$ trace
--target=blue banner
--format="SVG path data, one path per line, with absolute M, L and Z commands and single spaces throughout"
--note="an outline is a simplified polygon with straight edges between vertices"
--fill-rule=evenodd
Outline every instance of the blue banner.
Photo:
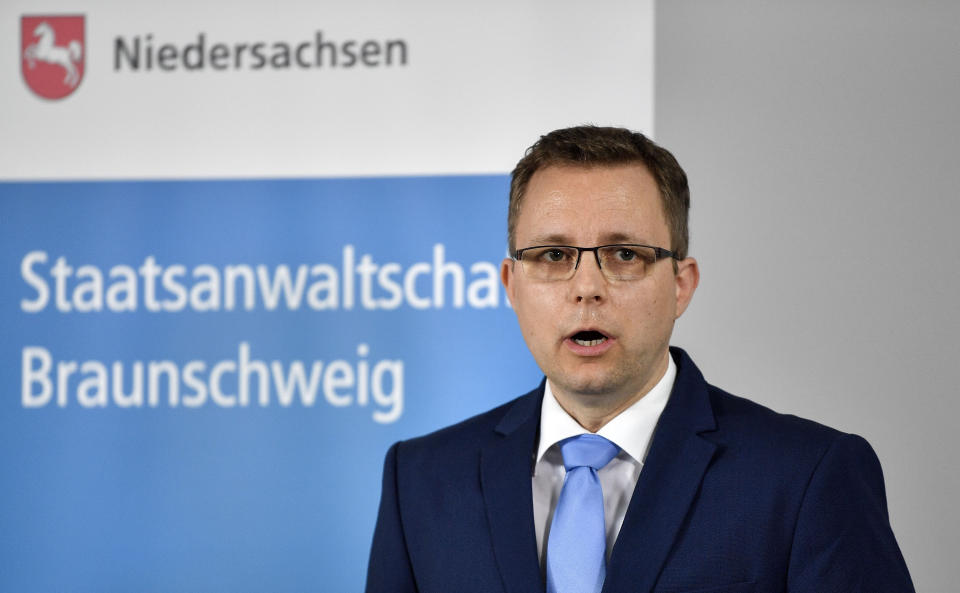
M 505 253 L 507 176 L 467 176 L 285 180 L 0 183 L 0 361 L 0 464 L 4 503 L 0 509 L 0 589 L 14 591 L 355 591 L 361 589 L 379 493 L 382 457 L 391 442 L 433 430 L 520 394 L 536 385 L 540 375 L 524 345 L 499 281 L 499 264 Z

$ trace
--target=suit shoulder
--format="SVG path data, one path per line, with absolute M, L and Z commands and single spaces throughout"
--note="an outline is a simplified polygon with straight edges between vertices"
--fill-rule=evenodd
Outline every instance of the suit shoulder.
M 403 441 L 399 444 L 406 455 L 446 455 L 477 450 L 490 439 L 495 429 L 509 414 L 521 413 L 534 413 L 534 408 L 539 411 L 538 389 L 528 393 L 487 411 L 422 436 Z
M 878 458 L 869 443 L 860 436 L 843 432 L 814 421 L 789 414 L 782 414 L 748 399 L 730 394 L 710 385 L 708 389 L 716 420 L 716 430 L 700 435 L 718 446 L 717 465 L 741 479 L 745 476 L 776 476 L 776 480 L 751 479 L 751 483 L 758 493 L 764 486 L 796 493 L 804 493 L 814 476 L 822 474 L 837 477 L 836 484 L 846 480 L 867 480 L 882 492 L 882 475 Z
M 751 445 L 763 448 L 800 449 L 808 453 L 823 453 L 839 440 L 867 442 L 855 435 L 851 435 L 814 421 L 794 415 L 781 413 L 746 398 L 734 395 L 712 385 L 708 385 L 708 391 L 717 422 L 717 437 L 722 440 L 737 441 L 746 441 Z

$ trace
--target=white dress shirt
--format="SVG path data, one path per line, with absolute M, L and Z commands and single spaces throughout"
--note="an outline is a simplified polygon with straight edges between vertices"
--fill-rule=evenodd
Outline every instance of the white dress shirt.
M 617 445 L 621 450 L 614 459 L 598 472 L 603 493 L 606 536 L 606 551 L 608 559 L 621 527 L 631 497 L 648 451 L 654 430 L 671 392 L 677 371 L 672 356 L 668 356 L 668 367 L 663 377 L 647 394 L 611 420 L 596 433 Z M 566 438 L 589 433 L 560 406 L 553 394 L 549 380 L 547 380 L 541 409 L 539 442 L 532 484 L 535 529 L 541 569 L 545 566 L 545 544 L 549 535 L 550 526 L 566 473 L 558 443 Z

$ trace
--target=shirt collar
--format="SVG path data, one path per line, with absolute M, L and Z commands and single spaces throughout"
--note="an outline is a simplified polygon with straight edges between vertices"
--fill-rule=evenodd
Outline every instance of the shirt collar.
M 648 450 L 656 424 L 669 398 L 677 372 L 677 368 L 672 356 L 668 355 L 668 367 L 664 375 L 653 388 L 636 402 L 612 419 L 596 433 L 614 443 L 633 459 L 642 464 Z M 540 435 L 536 460 L 538 463 L 550 447 L 566 438 L 589 433 L 561 407 L 554 397 L 549 379 L 545 383 L 545 391 L 541 408 Z

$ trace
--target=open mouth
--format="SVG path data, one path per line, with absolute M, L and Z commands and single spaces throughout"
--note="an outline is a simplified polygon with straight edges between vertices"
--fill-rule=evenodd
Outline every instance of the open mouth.
M 578 345 L 587 347 L 600 345 L 608 339 L 608 337 L 598 331 L 589 330 L 578 332 L 570 338 Z

